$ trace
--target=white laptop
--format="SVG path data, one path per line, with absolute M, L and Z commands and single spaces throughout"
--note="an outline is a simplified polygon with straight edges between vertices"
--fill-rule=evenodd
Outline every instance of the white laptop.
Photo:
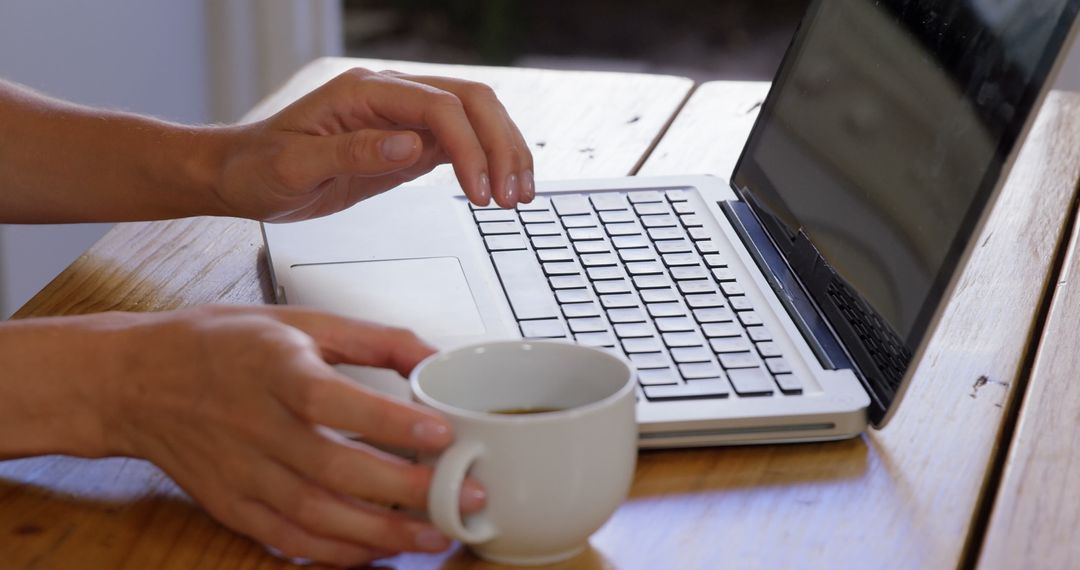
M 818 0 L 810 4 L 730 181 L 704 176 L 539 182 L 536 201 L 513 210 L 471 207 L 457 187 L 386 193 L 333 216 L 300 223 L 263 226 L 278 301 L 408 327 L 441 348 L 495 338 L 555 338 L 608 348 L 624 355 L 638 368 L 640 444 L 645 448 L 841 439 L 887 423 L 912 374 L 1075 29 L 1080 0 Z M 388 372 L 344 367 L 357 380 L 404 396 L 407 384 Z

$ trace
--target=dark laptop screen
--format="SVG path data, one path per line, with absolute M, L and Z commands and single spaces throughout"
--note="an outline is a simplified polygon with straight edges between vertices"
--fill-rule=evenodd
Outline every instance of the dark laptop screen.
M 788 256 L 805 260 L 791 262 L 850 350 L 866 376 L 877 405 L 887 408 L 942 296 L 983 209 L 1076 16 L 1079 0 L 815 0 L 804 19 L 732 179 Z

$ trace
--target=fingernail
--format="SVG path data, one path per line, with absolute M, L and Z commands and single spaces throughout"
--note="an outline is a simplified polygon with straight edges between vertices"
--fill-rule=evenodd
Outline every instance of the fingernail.
M 394 162 L 405 160 L 411 156 L 415 150 L 418 138 L 410 134 L 404 133 L 389 136 L 383 139 L 380 144 L 380 149 L 384 159 Z
M 450 543 L 449 539 L 435 529 L 427 528 L 416 533 L 415 538 L 415 542 L 418 547 L 423 550 L 436 551 L 440 551 L 449 547 Z
M 527 170 L 522 173 L 521 179 L 522 197 L 527 202 L 531 202 L 535 197 L 535 187 L 534 176 L 532 172 Z
M 466 512 L 474 512 L 483 508 L 486 502 L 486 494 L 485 490 L 470 483 L 466 482 L 462 487 L 459 498 L 459 503 L 460 509 Z
M 414 425 L 413 430 L 413 434 L 416 439 L 429 444 L 438 446 L 449 443 L 449 436 L 450 430 L 445 424 L 432 420 L 422 420 Z
M 479 186 L 478 193 L 478 198 L 481 206 L 486 206 L 490 204 L 491 194 L 491 187 L 490 180 L 487 173 L 481 173 L 479 177 L 478 186 Z
M 512 206 L 516 204 L 516 201 L 519 195 L 518 179 L 516 174 L 511 173 L 507 178 L 504 190 L 504 195 L 508 203 Z

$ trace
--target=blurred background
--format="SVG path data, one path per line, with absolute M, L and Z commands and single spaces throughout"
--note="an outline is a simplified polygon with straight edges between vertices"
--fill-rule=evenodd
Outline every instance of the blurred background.
M 440 62 L 677 74 L 701 81 L 717 79 L 770 79 L 808 0 L 594 0 L 529 2 L 521 0 L 94 0 L 4 0 L 0 5 L 0 78 L 20 82 L 54 96 L 81 103 L 145 113 L 184 123 L 232 122 L 309 60 L 328 55 Z M 106 232 L 108 224 L 81 224 L 62 226 L 0 226 L 0 317 L 6 318 Z M 1080 91 L 1080 45 L 1074 47 L 1058 86 Z

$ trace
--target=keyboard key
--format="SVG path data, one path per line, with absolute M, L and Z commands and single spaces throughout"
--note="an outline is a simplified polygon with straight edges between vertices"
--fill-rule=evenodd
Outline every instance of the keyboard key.
M 719 360 L 722 366 L 726 369 L 757 368 L 760 367 L 760 359 L 755 355 L 749 352 L 740 352 L 738 353 L 722 353 L 718 355 Z
M 746 338 L 742 336 L 732 336 L 728 337 L 710 338 L 710 346 L 714 352 L 719 353 L 749 352 L 753 347 L 750 341 Z
M 505 291 L 515 317 L 519 320 L 555 318 L 559 315 L 554 297 L 545 283 L 540 267 L 532 253 L 528 251 L 500 251 L 491 254 L 492 260 Z
M 641 291 L 641 297 L 644 302 L 649 303 L 674 302 L 678 301 L 681 297 L 675 290 L 669 288 L 665 289 L 649 289 Z
M 628 193 L 627 197 L 632 204 L 636 204 L 650 202 L 660 202 L 664 201 L 663 195 L 658 191 L 634 191 Z
M 695 266 L 691 267 L 674 267 L 670 269 L 673 278 L 677 280 L 695 280 L 708 279 L 709 276 L 703 268 L 699 266 Z
M 486 236 L 484 239 L 485 245 L 489 251 L 525 250 L 527 246 L 524 238 L 518 234 L 513 235 L 498 235 Z
M 550 276 L 563 275 L 578 275 L 581 271 L 576 262 L 571 261 L 569 262 L 551 262 L 543 263 L 543 269 L 546 275 Z
M 590 214 L 588 215 L 582 215 L 566 216 L 561 218 L 562 224 L 568 228 L 575 228 L 596 227 L 599 225 L 596 217 Z
M 622 294 L 600 295 L 600 299 L 602 306 L 606 309 L 614 309 L 635 307 L 639 305 L 638 299 L 636 294 L 630 293 L 628 294 Z
M 667 357 L 662 353 L 639 353 L 629 355 L 629 359 L 637 370 L 664 369 L 669 368 L 670 363 Z
M 646 306 L 650 316 L 654 318 L 682 316 L 686 316 L 686 311 L 681 304 L 672 302 L 673 303 L 651 303 Z
M 731 321 L 726 323 L 708 323 L 702 325 L 702 331 L 705 336 L 711 339 L 714 338 L 733 337 L 742 336 L 743 330 L 741 326 Z
M 633 291 L 633 289 L 628 281 L 624 279 L 620 279 L 616 280 L 603 280 L 594 282 L 593 286 L 598 294 L 628 293 Z
M 586 267 L 607 266 L 614 266 L 618 264 L 618 260 L 614 254 L 606 253 L 600 254 L 588 254 L 580 256 L 582 265 Z
M 521 203 L 518 204 L 517 209 L 519 212 L 534 211 L 549 211 L 551 207 L 550 197 L 542 195 L 537 195 L 529 204 Z
M 586 289 L 562 289 L 555 292 L 557 298 L 560 303 L 579 303 L 590 302 L 592 301 L 592 297 Z
M 475 220 L 479 223 L 490 222 L 517 222 L 517 215 L 514 210 L 498 209 L 491 209 L 489 210 L 476 210 L 474 213 Z
M 673 267 L 698 266 L 700 260 L 698 255 L 693 253 L 678 253 L 674 254 L 665 254 L 662 258 L 664 263 L 669 267 Z
M 632 262 L 625 264 L 626 270 L 632 275 L 664 274 L 664 266 L 658 262 Z
M 734 311 L 741 311 L 750 310 L 754 308 L 751 302 L 747 297 L 743 296 L 738 296 L 729 298 L 729 302 Z
M 671 348 L 688 347 L 703 346 L 704 340 L 698 332 L 672 332 L 670 333 L 663 333 L 662 337 L 666 345 Z
M 691 196 L 691 191 L 687 189 L 672 189 L 665 192 L 667 199 L 672 202 L 684 202 L 689 200 Z
M 756 342 L 769 341 L 773 339 L 773 338 L 769 331 L 763 326 L 753 326 L 746 329 L 746 330 L 749 337 Z
M 777 357 L 773 358 L 766 358 L 765 361 L 767 368 L 774 374 L 780 374 L 791 373 L 792 371 L 790 364 L 782 357 Z
M 774 342 L 762 342 L 757 344 L 757 348 L 760 354 L 764 357 L 769 357 L 780 356 L 782 352 L 779 346 Z
M 703 308 L 722 307 L 726 306 L 726 299 L 718 294 L 696 294 L 692 295 L 686 295 L 685 299 L 688 305 L 692 308 Z
M 649 239 L 641 235 L 633 235 L 629 236 L 616 236 L 611 239 L 616 248 L 620 249 L 637 248 L 642 248 L 647 247 L 650 243 Z
M 705 363 L 683 364 L 679 364 L 679 370 L 685 380 L 697 380 L 715 378 L 721 378 L 723 373 L 719 366 L 711 362 Z
M 694 399 L 724 398 L 729 396 L 729 391 L 726 383 L 721 380 L 703 380 L 682 384 L 650 386 L 644 386 L 643 391 L 646 398 L 651 401 Z
M 578 254 L 605 253 L 609 253 L 611 249 L 607 242 L 596 240 L 594 241 L 582 241 L 574 242 L 574 249 Z
M 679 291 L 685 295 L 709 293 L 716 293 L 716 286 L 710 281 L 706 280 L 682 280 L 677 282 Z
M 625 309 L 615 309 L 608 311 L 608 317 L 611 323 L 629 323 L 646 322 L 647 318 L 645 312 L 639 308 L 629 308 Z
M 745 295 L 745 290 L 736 282 L 725 282 L 720 284 L 723 291 L 728 297 L 734 296 L 738 296 Z
M 544 236 L 557 236 L 562 234 L 561 228 L 556 223 L 536 223 L 532 224 L 526 224 L 525 227 L 526 234 L 531 237 Z
M 570 330 L 575 333 L 598 332 L 608 331 L 608 326 L 604 319 L 597 317 L 592 317 L 588 318 L 571 318 L 567 319 Z
M 679 383 L 681 380 L 678 374 L 669 368 L 662 369 L 639 369 L 638 374 L 638 380 L 641 385 L 646 386 L 651 386 L 670 385 Z
M 681 364 L 688 363 L 695 363 L 712 362 L 713 358 L 713 354 L 709 349 L 702 347 L 687 347 L 685 348 L 674 348 L 669 351 L 674 362 Z M 715 377 L 718 375 L 714 375 L 708 377 Z
M 616 340 L 610 332 L 587 332 L 585 333 L 575 334 L 575 338 L 576 342 L 585 346 L 594 347 L 615 347 Z
M 571 240 L 576 241 L 598 240 L 602 240 L 604 236 L 603 231 L 599 228 L 573 228 L 568 230 L 568 234 Z
M 565 248 L 569 247 L 569 242 L 565 237 L 560 235 L 561 236 L 543 236 L 533 237 L 531 240 L 534 248 L 538 249 L 542 249 Z
M 565 276 L 555 276 L 550 278 L 551 289 L 579 289 L 584 288 L 588 285 L 584 278 L 579 275 L 569 275 Z
M 734 320 L 734 314 L 727 307 L 713 307 L 715 308 L 699 309 L 694 311 L 694 315 L 700 323 L 716 323 L 729 322 Z
M 704 260 L 706 265 L 711 268 L 723 267 L 727 267 L 728 263 L 728 259 L 725 257 L 718 254 L 710 254 L 704 256 Z
M 663 346 L 657 338 L 629 338 L 622 341 L 624 351 L 628 354 L 637 353 L 663 352 Z
M 633 249 L 619 249 L 619 258 L 624 262 L 645 261 L 657 261 L 657 256 L 651 249 L 645 248 L 635 248 Z
M 560 195 L 551 197 L 551 202 L 559 216 L 565 216 L 591 213 L 592 209 L 586 196 L 582 195 Z
M 588 196 L 591 201 L 594 208 L 598 211 L 618 210 L 628 208 L 628 204 L 622 193 L 608 192 L 610 193 L 595 193 Z
M 764 324 L 759 314 L 754 311 L 746 311 L 737 313 L 739 319 L 746 327 Z
M 480 223 L 479 228 L 482 235 L 512 234 L 516 234 L 520 233 L 521 229 L 520 225 L 515 221 L 511 222 L 494 222 Z
M 615 223 L 626 223 L 636 221 L 637 217 L 630 210 L 616 210 L 612 211 L 603 211 L 599 212 L 599 218 L 604 224 Z
M 662 215 L 647 215 L 639 217 L 642 225 L 647 228 L 673 228 L 678 227 L 678 222 L 673 214 L 664 214 Z
M 633 277 L 634 285 L 639 289 L 665 288 L 670 287 L 673 285 L 672 281 L 665 275 L 643 275 Z
M 647 231 L 649 238 L 654 241 L 669 240 L 676 240 L 685 239 L 685 235 L 681 229 L 682 228 L 670 227 L 659 227 L 655 228 L 649 228 Z
M 594 281 L 607 280 L 620 280 L 624 278 L 624 275 L 621 268 L 617 267 L 593 267 L 586 270 L 590 279 Z
M 678 214 L 691 214 L 696 212 L 694 205 L 688 202 L 676 202 L 672 204 L 672 206 L 674 211 Z
M 659 241 L 655 245 L 658 251 L 663 254 L 672 253 L 692 253 L 694 249 L 690 241 L 683 239 L 676 240 Z
M 704 225 L 704 218 L 699 215 L 695 214 L 688 214 L 686 215 L 680 215 L 680 220 L 684 226 L 689 228 L 696 227 L 700 227 Z
M 530 321 L 524 321 L 520 322 L 522 334 L 525 338 L 562 338 L 566 336 L 566 331 L 564 325 L 557 319 L 550 320 Z
M 710 232 L 704 228 L 700 227 L 693 227 L 688 229 L 688 233 L 691 239 L 695 241 L 698 241 L 710 239 L 712 237 Z
M 643 203 L 635 204 L 633 208 L 636 213 L 640 216 L 653 215 L 670 214 L 671 211 L 666 203 L 662 202 L 650 202 L 648 203 Z
M 521 222 L 528 224 L 535 223 L 551 223 L 556 221 L 554 214 L 548 210 L 544 210 L 542 211 L 525 211 L 520 213 Z
M 803 386 L 800 380 L 794 374 L 777 374 L 775 377 L 776 382 L 779 386 L 782 392 L 789 395 L 800 394 L 803 392 Z
M 568 249 L 547 249 L 543 250 L 537 250 L 537 256 L 541 262 L 570 261 L 574 259 L 573 253 Z
M 615 223 L 605 224 L 605 229 L 610 236 L 630 236 L 643 234 L 642 229 L 637 223 L 631 222 L 626 223 Z
M 658 330 L 662 332 L 680 332 L 693 331 L 697 328 L 693 320 L 688 317 L 682 316 L 674 317 L 656 318 L 654 322 Z
M 575 303 L 562 305 L 563 315 L 569 319 L 573 318 L 598 317 L 602 315 L 601 307 L 596 303 L 590 302 L 586 303 Z
M 654 337 L 656 332 L 648 323 L 624 323 L 614 325 L 615 334 L 619 339 L 634 338 L 639 338 Z
M 719 249 L 715 241 L 711 240 L 703 240 L 695 242 L 698 252 L 703 255 L 716 254 L 718 253 Z
M 752 369 L 743 369 L 731 370 L 727 372 L 728 378 L 735 391 L 741 396 L 753 396 L 768 395 L 774 392 L 774 385 L 770 376 L 763 369 L 757 368 Z
M 735 281 L 735 277 L 734 272 L 729 268 L 723 267 L 713 268 L 712 271 L 713 277 L 716 281 L 721 282 Z

